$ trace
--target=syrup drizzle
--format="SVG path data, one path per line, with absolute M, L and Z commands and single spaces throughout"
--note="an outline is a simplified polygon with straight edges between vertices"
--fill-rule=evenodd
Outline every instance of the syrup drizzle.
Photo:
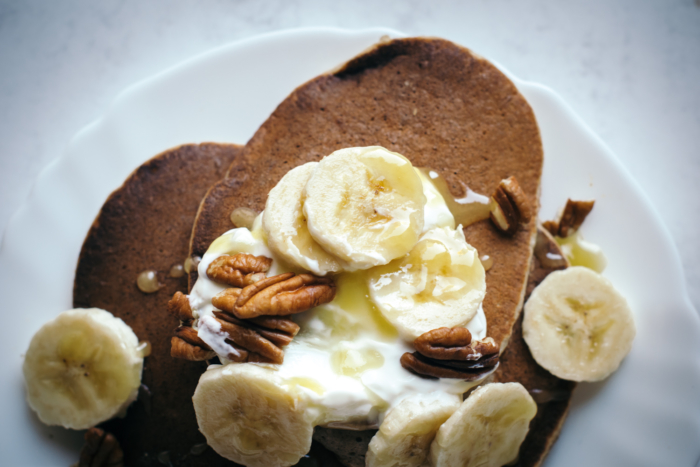
M 487 271 L 491 269 L 494 263 L 493 258 L 492 258 L 488 255 L 482 255 L 481 257 L 480 255 L 480 260 L 483 266 L 485 271 Z
M 489 218 L 492 206 L 492 201 L 490 197 L 475 192 L 462 183 L 466 196 L 457 199 L 453 196 L 445 179 L 435 171 L 427 168 L 419 168 L 419 170 L 429 178 L 435 187 L 443 197 L 448 208 L 455 218 L 455 223 L 466 227 L 472 224 Z
M 252 229 L 253 222 L 259 213 L 251 208 L 243 207 L 238 207 L 233 210 L 230 215 L 230 219 L 233 225 L 238 228 L 244 227 L 250 230 Z
M 156 270 L 145 270 L 140 273 L 137 278 L 137 285 L 140 290 L 145 293 L 152 293 L 156 292 L 163 286 L 159 283 L 157 274 L 158 274 Z

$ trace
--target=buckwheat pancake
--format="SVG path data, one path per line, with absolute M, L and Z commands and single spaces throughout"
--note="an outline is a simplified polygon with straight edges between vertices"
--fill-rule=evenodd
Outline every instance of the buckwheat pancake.
M 115 435 L 123 447 L 127 466 L 162 465 L 157 456 L 167 457 L 173 466 L 235 465 L 208 449 L 196 456 L 189 451 L 206 448 L 204 436 L 199 433 L 191 399 L 200 376 L 206 370 L 206 363 L 186 361 L 170 357 L 170 339 L 177 320 L 165 312 L 166 304 L 175 292 L 187 290 L 187 277 L 173 278 L 167 275 L 172 265 L 183 263 L 188 253 L 192 224 L 202 198 L 212 184 L 223 177 L 227 168 L 240 151 L 240 146 L 229 144 L 207 144 L 185 145 L 162 153 L 139 167 L 106 201 L 85 239 L 77 265 L 73 298 L 74 307 L 98 307 L 108 310 L 131 326 L 140 340 L 151 342 L 152 352 L 145 360 L 142 382 L 147 388 L 140 391 L 139 398 L 128 410 L 126 418 L 109 421 L 102 426 Z M 150 269 L 156 270 L 162 287 L 157 293 L 145 294 L 136 287 L 138 273 Z
M 441 39 L 411 38 L 381 43 L 332 72 L 315 78 L 298 88 L 282 102 L 246 145 L 230 169 L 225 181 L 215 187 L 203 202 L 193 230 L 192 254 L 202 255 L 213 238 L 226 231 L 220 227 L 234 207 L 248 207 L 261 211 L 271 188 L 292 168 L 310 161 L 317 161 L 336 150 L 347 147 L 378 145 L 404 155 L 417 167 L 427 167 L 441 173 L 456 196 L 464 195 L 464 183 L 475 192 L 491 195 L 502 179 L 515 176 L 536 213 L 543 158 L 542 145 L 536 120 L 531 108 L 509 79 L 488 61 L 453 43 Z M 536 225 L 534 217 L 512 237 L 502 235 L 486 220 L 464 227 L 466 239 L 483 255 L 493 257 L 494 265 L 487 277 L 487 293 L 483 305 L 488 323 L 488 332 L 504 349 L 522 305 Z

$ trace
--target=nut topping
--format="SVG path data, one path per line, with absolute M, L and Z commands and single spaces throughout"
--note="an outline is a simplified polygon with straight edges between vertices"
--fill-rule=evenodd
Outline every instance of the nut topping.
M 171 339 L 171 357 L 178 358 L 194 361 L 202 361 L 210 359 L 217 355 L 215 352 L 194 345 L 189 343 L 177 336 L 173 336 Z
M 563 237 L 567 237 L 577 231 L 593 208 L 595 200 L 585 201 L 577 201 L 568 199 L 565 207 L 558 220 L 552 221 L 547 221 L 542 224 L 552 235 Z
M 236 362 L 253 362 L 282 363 L 284 354 L 280 347 L 288 345 L 300 329 L 293 321 L 280 317 L 301 312 L 332 300 L 337 289 L 331 279 L 304 274 L 287 273 L 265 278 L 265 272 L 270 268 L 272 260 L 263 256 L 255 256 L 247 254 L 239 254 L 231 256 L 223 256 L 214 260 L 207 269 L 207 275 L 215 281 L 233 286 L 212 297 L 212 304 L 221 311 L 214 311 L 214 317 L 220 325 L 220 330 L 226 334 L 226 342 L 236 350 L 225 357 Z M 182 321 L 171 340 L 171 356 L 191 360 L 204 360 L 214 357 L 215 353 L 198 335 L 197 331 L 191 328 L 194 318 L 188 297 L 177 291 L 168 304 L 168 311 Z
M 499 353 L 499 347 L 492 338 L 487 338 L 481 341 L 472 341 L 471 333 L 465 328 L 451 328 L 443 327 L 424 333 L 415 340 L 414 346 L 418 352 L 403 354 L 400 361 L 404 368 L 420 376 L 431 378 L 456 378 L 468 381 L 479 379 L 486 373 L 492 371 L 498 363 Z
M 112 434 L 108 433 L 101 429 L 92 427 L 84 434 L 85 443 L 80 453 L 78 467 L 124 467 L 123 453 L 117 440 Z
M 207 276 L 214 281 L 231 286 L 241 288 L 254 283 L 264 278 L 272 263 L 272 259 L 262 256 L 256 256 L 249 254 L 240 253 L 232 256 L 222 256 L 214 260 L 207 269 Z
M 294 323 L 290 320 L 282 318 L 271 318 L 270 320 L 276 319 L 280 321 L 287 321 L 297 327 L 293 333 L 289 333 L 270 326 L 265 326 L 254 323 L 250 320 L 241 320 L 235 317 L 222 312 L 214 312 L 215 317 L 219 319 L 236 325 L 245 327 L 258 333 L 263 337 L 279 347 L 285 346 L 289 344 L 298 331 L 299 326 Z M 270 317 L 262 317 L 266 319 Z M 270 323 L 274 326 L 275 324 Z
M 212 303 L 215 307 L 228 313 L 232 314 L 237 300 L 241 293 L 242 289 L 240 288 L 228 288 L 223 291 L 212 297 Z
M 531 217 L 531 212 L 530 205 L 524 193 L 520 187 L 515 177 L 512 176 L 507 179 L 502 180 L 492 196 L 492 205 L 490 217 L 495 226 L 501 231 L 508 235 L 513 235 L 517 231 L 520 224 L 528 222 Z
M 193 319 L 193 313 L 187 295 L 177 291 L 167 305 L 168 312 L 177 317 L 184 325 L 189 326 Z
M 330 302 L 335 296 L 336 289 L 335 285 L 331 279 L 319 277 L 309 274 L 302 274 L 287 273 L 267 278 L 243 288 L 232 309 L 221 309 L 233 314 L 240 319 L 254 318 L 263 315 L 284 316 L 302 312 L 322 304 Z
M 228 335 L 228 340 L 249 351 L 260 355 L 267 358 L 272 363 L 282 363 L 284 355 L 282 350 L 274 344 L 254 330 L 216 318 L 221 325 L 221 331 Z

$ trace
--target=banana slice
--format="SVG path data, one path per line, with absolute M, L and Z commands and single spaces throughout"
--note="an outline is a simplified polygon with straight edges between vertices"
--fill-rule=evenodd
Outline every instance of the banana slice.
M 617 369 L 624 357 L 629 353 L 636 331 L 632 313 L 626 301 L 604 277 L 585 267 L 577 266 L 552 273 L 534 290 L 524 308 L 523 336 L 536 362 L 559 378 L 575 381 L 600 381 Z
M 23 372 L 26 383 L 28 404 L 38 415 L 41 421 L 49 425 L 59 425 L 73 429 L 86 429 L 120 414 L 137 396 L 143 365 L 143 358 L 137 337 L 129 326 L 105 310 L 93 308 L 65 311 L 41 327 L 32 339 L 23 364 Z
M 314 239 L 309 232 L 302 208 L 304 203 L 303 190 L 318 164 L 317 162 L 310 162 L 290 170 L 269 193 L 262 219 L 264 229 L 267 235 L 268 245 L 272 251 L 290 263 L 318 275 L 323 276 L 330 272 L 338 272 L 346 269 L 347 265 L 341 260 L 325 251 Z
M 500 467 L 516 460 L 520 447 L 528 432 L 530 422 L 537 412 L 537 405 L 524 387 L 519 383 L 491 383 L 478 388 L 465 400 L 457 411 L 440 427 L 430 448 L 431 465 L 443 467 Z
M 305 200 L 303 208 L 311 236 L 328 252 L 349 263 L 352 269 L 367 269 L 374 266 L 383 265 L 407 253 L 416 243 L 423 229 L 425 198 L 421 181 L 407 158 L 380 147 L 350 148 L 339 150 L 324 158 L 317 166 L 305 187 Z
M 427 460 L 429 447 L 441 425 L 460 407 L 461 397 L 440 392 L 428 394 L 415 394 L 404 399 L 396 406 L 388 411 L 378 431 L 370 442 L 366 457 L 366 467 L 416 467 L 423 466 Z
M 305 400 L 288 386 L 270 369 L 251 364 L 231 364 L 226 366 L 210 367 L 201 377 L 193 397 L 194 407 L 199 428 L 206 438 L 208 444 L 221 456 L 248 467 L 278 467 L 295 465 L 309 450 L 317 414 L 307 409 Z
M 369 282 L 370 298 L 382 313 L 397 329 L 404 339 L 412 341 L 423 333 L 441 327 L 464 326 L 475 316 L 486 293 L 485 272 L 476 249 L 467 243 L 460 225 L 457 229 L 436 228 L 424 234 L 408 255 L 369 272 Z

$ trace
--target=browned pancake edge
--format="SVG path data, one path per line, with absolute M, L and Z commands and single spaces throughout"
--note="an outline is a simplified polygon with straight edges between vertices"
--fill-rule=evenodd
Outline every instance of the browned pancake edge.
M 521 447 L 518 461 L 515 465 L 519 467 L 536 467 L 541 465 L 552 446 L 558 437 L 569 409 L 571 397 L 576 383 L 558 378 L 537 364 L 533 358 L 522 336 L 522 315 L 516 322 L 509 346 L 501 356 L 499 367 L 494 375 L 493 382 L 517 382 L 523 385 L 533 396 L 537 403 L 538 410 L 535 418 L 531 421 L 529 431 Z M 546 266 L 539 260 L 538 255 L 533 255 L 527 288 L 526 299 L 539 284 L 552 272 L 565 267 L 554 268 Z M 538 233 L 544 240 L 548 252 L 555 252 L 564 257 L 563 253 L 551 235 L 544 229 L 540 227 Z
M 113 192 L 105 203 L 86 236 L 77 264 L 73 296 L 74 307 L 99 307 L 109 311 L 126 322 L 140 339 L 151 343 L 152 353 L 145 360 L 142 382 L 149 390 L 140 392 L 139 398 L 128 410 L 126 418 L 113 420 L 103 424 L 104 428 L 113 433 L 121 443 L 125 454 L 125 466 L 164 465 L 157 457 L 166 457 L 172 466 L 186 465 L 194 467 L 236 465 L 216 455 L 210 448 L 197 457 L 190 453 L 192 446 L 206 442 L 198 430 L 191 398 L 200 376 L 206 368 L 205 362 L 193 362 L 170 358 L 170 339 L 178 320 L 166 313 L 166 305 L 172 294 L 187 289 L 187 277 L 172 278 L 167 274 L 172 264 L 182 264 L 187 256 L 192 225 L 201 199 L 213 183 L 222 178 L 232 161 L 240 152 L 240 145 L 204 143 L 197 145 L 185 145 L 166 151 L 150 160 L 134 171 L 119 189 Z M 143 294 L 136 286 L 136 279 L 140 271 L 155 269 L 163 286 L 157 293 Z

